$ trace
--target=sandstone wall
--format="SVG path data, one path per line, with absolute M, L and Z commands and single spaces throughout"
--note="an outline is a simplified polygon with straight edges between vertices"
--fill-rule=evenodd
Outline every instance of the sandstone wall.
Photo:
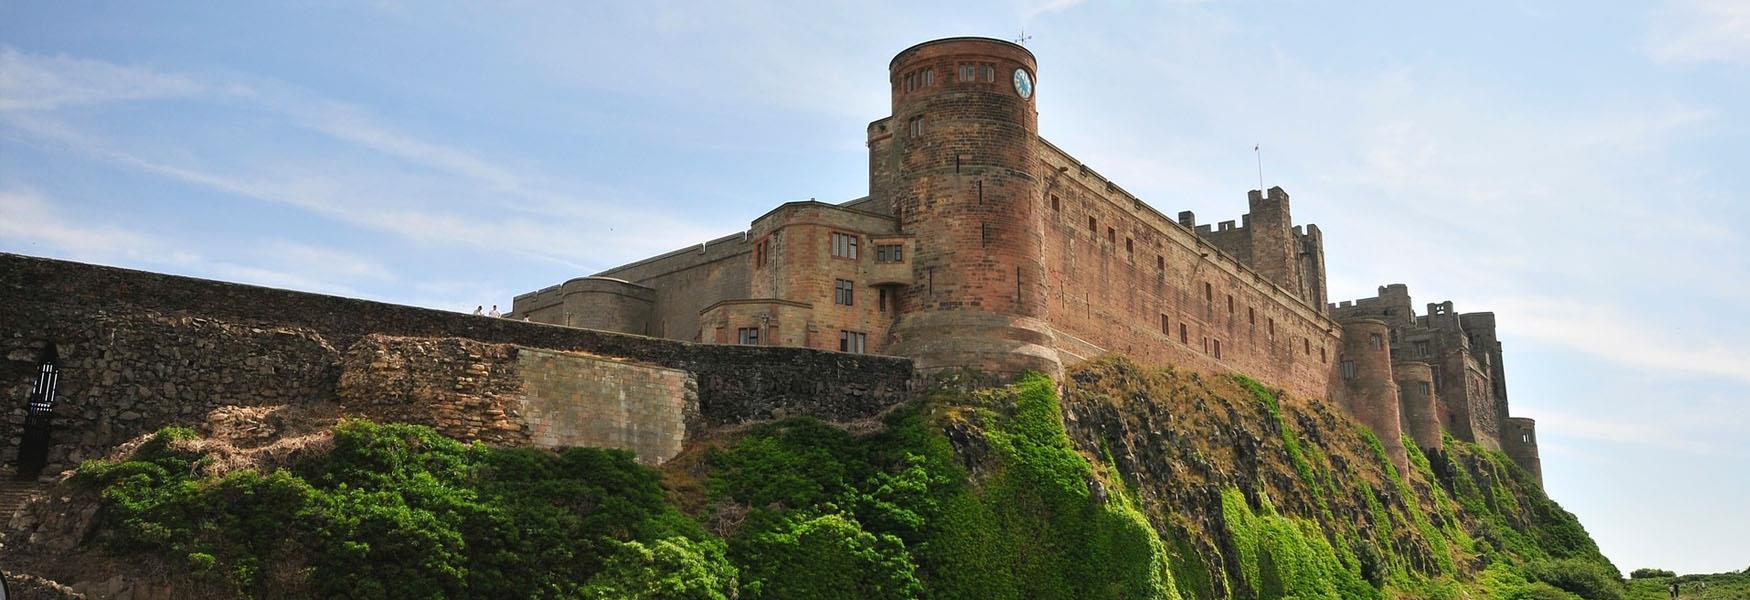
M 659 464 L 679 453 L 687 434 L 701 426 L 696 383 L 689 372 L 574 353 L 479 342 L 456 338 L 405 338 L 371 335 L 347 351 L 336 396 L 347 412 L 381 419 L 429 425 L 453 437 L 504 445 L 527 445 L 546 448 L 606 447 L 633 450 L 645 464 Z
M 1306 397 L 1324 397 L 1341 336 L 1337 324 L 1291 289 L 1285 289 L 1197 235 L 1189 226 L 1168 219 L 1056 147 L 1041 141 L 1042 198 L 1037 200 L 1045 213 L 1045 253 L 1051 324 L 1056 331 L 1060 350 L 1067 361 L 1098 351 L 1122 352 L 1143 362 L 1179 365 L 1210 372 L 1238 371 Z
M 0 462 L 16 456 L 25 403 L 43 347 L 54 343 L 64 367 L 51 469 L 95 456 L 123 440 L 170 424 L 195 422 L 214 406 L 314 401 L 332 397 L 340 375 L 341 352 L 373 334 L 403 337 L 453 338 L 622 358 L 689 372 L 696 378 L 700 421 L 710 425 L 733 424 L 785 415 L 811 415 L 834 421 L 868 418 L 907 398 L 913 369 L 909 360 L 792 348 L 706 345 L 524 322 L 0 253 L 0 341 L 7 360 L 0 361 L 0 392 L 4 392 L 4 429 L 0 431 Z M 487 359 L 486 381 L 471 383 L 492 391 L 497 374 Z

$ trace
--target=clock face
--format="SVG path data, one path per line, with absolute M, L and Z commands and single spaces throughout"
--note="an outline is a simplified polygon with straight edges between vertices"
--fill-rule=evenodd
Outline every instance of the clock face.
M 1025 99 L 1031 96 L 1033 89 L 1031 78 L 1025 69 L 1017 68 L 1013 74 L 1013 82 L 1015 89 L 1020 96 Z

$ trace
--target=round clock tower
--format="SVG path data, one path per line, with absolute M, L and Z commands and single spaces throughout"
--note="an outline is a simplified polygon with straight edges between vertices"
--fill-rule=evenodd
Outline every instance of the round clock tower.
M 913 358 L 924 372 L 967 367 L 1010 376 L 1031 369 L 1054 375 L 1061 369 L 1049 324 L 1043 249 L 1044 224 L 1040 197 L 1037 119 L 1034 94 L 1036 62 L 1032 54 L 1020 45 L 995 39 L 962 37 L 923 42 L 898 54 L 890 64 L 896 166 L 891 199 L 903 231 L 916 235 L 917 244 L 912 261 L 914 280 L 907 289 L 893 333 L 892 353 Z

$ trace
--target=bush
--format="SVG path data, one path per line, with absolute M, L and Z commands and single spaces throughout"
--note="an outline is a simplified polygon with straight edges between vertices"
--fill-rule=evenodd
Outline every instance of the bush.
M 1677 576 L 1674 572 L 1667 570 L 1648 568 L 1642 568 L 1631 571 L 1630 579 L 1661 578 L 1667 578 Z
M 1527 564 L 1526 575 L 1532 580 L 1546 583 L 1579 596 L 1587 600 L 1623 600 L 1626 596 L 1625 587 L 1614 570 L 1598 563 L 1581 559 L 1559 559 Z
M 920 597 L 924 588 L 915 575 L 915 567 L 900 540 L 894 536 L 873 534 L 863 530 L 855 520 L 836 513 L 810 518 L 792 518 L 779 521 L 769 529 L 748 535 L 735 545 L 736 562 L 744 566 L 744 586 L 748 598 L 837 598 L 906 599 Z

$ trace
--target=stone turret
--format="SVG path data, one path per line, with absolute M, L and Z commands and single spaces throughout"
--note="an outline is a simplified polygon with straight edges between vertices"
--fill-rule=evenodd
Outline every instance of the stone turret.
M 892 353 L 915 358 L 922 372 L 966 367 L 1007 375 L 1031 369 L 1055 374 L 1060 368 L 1049 325 L 1043 256 L 1044 221 L 1039 206 L 1037 114 L 1032 93 L 1036 64 L 1032 53 L 1019 45 L 994 39 L 962 37 L 925 42 L 899 53 L 890 64 L 893 114 L 887 121 L 894 137 L 882 144 L 892 156 L 871 159 L 891 166 L 892 176 L 874 184 L 883 187 L 903 232 L 932 242 L 919 247 L 912 262 L 913 281 L 907 289 L 893 333 Z
M 1355 318 L 1342 321 L 1343 333 L 1342 348 L 1337 366 L 1338 371 L 1332 381 L 1332 397 L 1337 398 L 1345 408 L 1378 437 L 1389 459 L 1393 461 L 1400 472 L 1408 472 L 1407 452 L 1402 443 L 1402 429 L 1397 388 L 1393 380 L 1391 355 L 1387 339 L 1389 329 L 1386 323 L 1377 319 Z
M 1438 413 L 1431 366 L 1426 363 L 1417 361 L 1406 361 L 1392 363 L 1393 376 L 1397 386 L 1400 405 L 1400 417 L 1403 431 L 1409 435 L 1423 451 L 1441 452 L 1444 448 L 1442 430 Z
M 1505 420 L 1501 437 L 1501 445 L 1505 454 L 1533 477 L 1541 488 L 1543 481 L 1534 420 L 1523 417 L 1510 417 Z

